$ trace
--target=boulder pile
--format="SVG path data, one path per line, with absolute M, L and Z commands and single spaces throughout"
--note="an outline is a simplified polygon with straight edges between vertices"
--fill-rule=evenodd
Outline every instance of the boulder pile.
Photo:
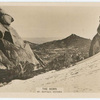
M 16 78 L 25 79 L 29 78 L 34 76 L 34 72 L 39 68 L 41 69 L 42 68 L 40 63 L 39 62 L 36 58 L 28 43 L 24 43 L 24 42 L 20 36 L 18 34 L 15 29 L 11 27 L 11 24 L 14 20 L 14 18 L 8 14 L 6 13 L 0 8 L 0 82 L 5 82 L 6 80 L 6 82 Z

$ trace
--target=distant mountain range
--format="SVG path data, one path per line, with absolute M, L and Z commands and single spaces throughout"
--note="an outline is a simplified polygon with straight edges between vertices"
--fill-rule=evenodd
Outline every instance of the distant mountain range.
M 46 38 L 43 37 L 39 38 L 24 38 L 22 39 L 33 43 L 40 44 L 51 41 L 60 39 L 60 37 L 50 37 Z
M 80 48 L 85 47 L 89 48 L 90 46 L 91 40 L 89 39 L 84 38 L 76 35 L 75 34 L 71 34 L 71 35 L 66 38 L 65 38 L 61 40 L 56 40 L 49 42 L 48 42 L 41 44 L 38 45 L 34 48 L 42 48 L 49 49 L 62 48 L 75 47 L 76 47 Z

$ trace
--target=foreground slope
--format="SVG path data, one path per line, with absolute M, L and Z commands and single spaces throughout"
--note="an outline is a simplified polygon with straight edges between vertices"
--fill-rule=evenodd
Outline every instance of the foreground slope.
M 52 71 L 36 76 L 33 78 L 26 80 L 15 80 L 10 83 L 9 84 L 2 87 L 0 87 L 0 92 L 36 92 L 36 86 L 37 88 L 42 87 L 58 87 L 63 88 L 65 92 L 100 92 L 100 53 L 99 53 L 95 55 L 94 56 L 80 62 L 70 68 L 61 70 L 59 71 Z

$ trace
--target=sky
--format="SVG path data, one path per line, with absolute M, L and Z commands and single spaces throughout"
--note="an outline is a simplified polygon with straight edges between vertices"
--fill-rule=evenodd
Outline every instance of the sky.
M 97 4 L 93 3 L 90 4 L 86 3 L 80 3 L 82 4 L 75 3 L 68 5 L 68 3 L 47 3 L 34 3 L 33 6 L 31 2 L 30 6 L 28 5 L 24 6 L 20 5 L 15 5 L 9 4 L 8 6 L 6 5 L 1 6 L 1 8 L 5 10 L 9 15 L 14 16 L 12 17 L 16 20 L 10 25 L 13 27 L 14 27 L 21 37 L 28 38 L 39 38 L 44 37 L 42 38 L 54 37 L 59 39 L 61 38 L 65 38 L 70 35 L 73 34 L 79 35 L 79 36 L 87 38 L 92 39 L 93 37 L 97 32 L 97 28 L 99 24 L 100 8 L 100 3 Z

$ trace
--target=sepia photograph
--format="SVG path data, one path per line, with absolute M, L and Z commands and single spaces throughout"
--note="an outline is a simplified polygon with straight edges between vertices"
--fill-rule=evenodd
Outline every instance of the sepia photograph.
M 82 93 L 81 95 L 90 93 L 92 97 L 91 93 L 98 94 L 100 93 L 100 2 L 95 3 L 91 2 L 51 2 L 27 2 L 7 3 L 2 2 L 0 5 L 0 93 L 0 97 L 4 96 L 11 97 L 14 95 L 5 96 L 5 93 L 14 93 L 16 98 L 21 92 L 25 98 L 30 93 L 32 98 L 35 93 L 35 97 L 51 97 L 50 94 L 52 94 L 52 97 L 59 95 L 65 95 L 62 97 L 70 97 L 67 95 L 72 94 L 80 93 L 76 96 L 79 97 L 79 94 Z

